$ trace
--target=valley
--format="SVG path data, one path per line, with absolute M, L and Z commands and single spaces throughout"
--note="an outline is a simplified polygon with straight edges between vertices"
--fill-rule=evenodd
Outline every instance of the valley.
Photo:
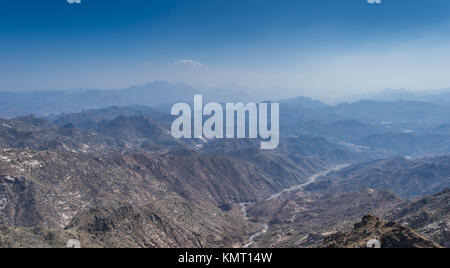
M 413 228 L 422 235 L 444 246 L 448 244 L 449 206 L 445 190 L 450 187 L 447 171 L 448 156 L 440 156 L 412 159 L 396 156 L 395 148 L 371 147 L 358 142 L 359 137 L 392 131 L 381 126 L 369 126 L 353 121 L 337 121 L 330 124 L 330 131 L 300 132 L 296 135 L 291 134 L 292 128 L 281 128 L 280 146 L 275 150 L 261 150 L 259 140 L 239 139 L 174 139 L 169 130 L 172 117 L 166 116 L 164 111 L 148 107 L 114 107 L 62 115 L 53 119 L 30 116 L 0 120 L 0 247 L 64 247 L 65 239 L 78 239 L 85 247 L 319 247 L 332 234 L 349 231 L 363 216 L 373 214 Z M 426 206 L 421 206 L 419 198 L 434 200 L 433 210 Z M 442 154 L 431 147 L 427 147 L 427 155 Z M 313 126 L 299 122 L 291 125 Z M 351 135 L 357 126 L 362 130 Z M 25 242 L 28 236 L 33 242 Z M 425 197 L 441 193 L 435 197 Z

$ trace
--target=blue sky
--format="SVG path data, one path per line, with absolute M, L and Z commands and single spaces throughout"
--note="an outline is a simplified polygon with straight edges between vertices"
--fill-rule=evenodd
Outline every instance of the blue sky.
M 450 79 L 447 73 L 450 63 L 450 0 L 383 0 L 381 4 L 368 4 L 366 0 L 148 0 L 82 0 L 82 4 L 70 4 L 65 0 L 0 0 L 0 90 L 27 90 L 89 88 L 119 88 L 161 79 L 207 87 L 221 87 L 232 85 L 266 92 L 276 89 L 286 95 L 305 95 L 328 96 L 379 90 L 386 88 L 406 88 L 414 90 L 424 90 L 450 87 Z

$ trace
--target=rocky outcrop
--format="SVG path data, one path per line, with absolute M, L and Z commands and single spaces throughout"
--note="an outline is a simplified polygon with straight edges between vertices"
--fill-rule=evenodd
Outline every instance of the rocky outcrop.
M 389 220 L 394 220 L 415 230 L 443 246 L 449 247 L 450 239 L 449 235 L 450 225 L 450 189 L 445 189 L 445 190 L 436 194 L 422 197 L 422 198 L 404 203 L 397 208 L 384 215 L 383 217 Z
M 324 248 L 367 248 L 369 240 L 376 241 L 380 243 L 381 248 L 439 248 L 440 246 L 434 242 L 420 235 L 411 229 L 394 222 L 387 222 L 373 215 L 363 216 L 362 221 L 354 225 L 354 229 L 346 233 L 339 232 L 328 236 L 324 239 L 324 243 L 319 247 Z M 376 243 L 369 245 L 369 247 L 376 245 Z

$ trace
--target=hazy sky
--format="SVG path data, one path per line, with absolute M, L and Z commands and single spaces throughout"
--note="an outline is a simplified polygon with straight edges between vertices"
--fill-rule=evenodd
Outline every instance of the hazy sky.
M 0 0 L 0 90 L 68 89 L 73 88 L 120 88 L 157 80 L 164 80 L 211 87 L 237 85 L 255 90 L 275 90 L 281 88 L 291 95 L 336 96 L 351 93 L 366 92 L 390 88 L 405 88 L 415 90 L 450 88 L 450 0 L 382 0 L 382 4 L 370 4 L 365 0 L 97 0 L 82 0 L 82 4 L 70 4 L 65 0 Z

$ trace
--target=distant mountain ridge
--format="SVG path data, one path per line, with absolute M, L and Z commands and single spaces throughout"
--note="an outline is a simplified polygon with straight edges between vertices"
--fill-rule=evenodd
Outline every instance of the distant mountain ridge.
M 193 102 L 193 96 L 197 94 L 203 95 L 205 101 L 226 102 L 242 102 L 257 101 L 260 97 L 253 97 L 248 95 L 241 91 L 218 89 L 217 90 L 196 88 L 187 85 L 162 81 L 154 81 L 154 82 L 122 89 L 107 89 L 103 90 L 95 89 L 91 89 L 71 91 L 49 91 L 27 92 L 0 92 L 0 117 L 5 118 L 10 118 L 32 114 L 39 116 L 50 116 L 63 113 L 76 113 L 86 110 L 97 109 L 101 109 L 113 106 L 134 106 L 138 105 L 151 106 L 172 105 L 178 102 Z
M 344 98 L 345 101 L 352 101 L 350 102 L 358 101 L 363 99 L 367 100 L 380 101 L 388 101 L 392 102 L 399 101 L 421 101 L 428 102 L 440 105 L 450 105 L 450 87 L 445 89 L 434 90 L 420 91 L 415 91 L 404 89 L 387 89 L 379 91 L 379 92 L 349 96 Z
M 450 156 L 444 156 L 440 157 L 419 159 L 412 161 L 401 158 L 384 159 L 366 163 L 362 163 L 351 166 L 339 171 L 329 173 L 313 184 L 306 187 L 308 191 L 328 193 L 347 192 L 357 191 L 362 189 L 369 188 L 377 190 L 389 190 L 403 197 L 410 198 L 436 193 L 450 187 Z

